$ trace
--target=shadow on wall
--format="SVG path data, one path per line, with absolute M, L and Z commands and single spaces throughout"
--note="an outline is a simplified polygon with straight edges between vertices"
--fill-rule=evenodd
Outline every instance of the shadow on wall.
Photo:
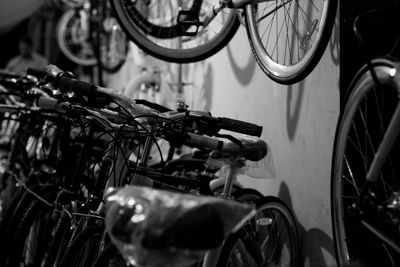
M 295 136 L 298 124 L 302 101 L 304 93 L 304 81 L 300 81 L 298 85 L 298 88 L 293 88 L 293 84 L 288 86 L 287 97 L 286 115 L 287 131 L 288 137 L 290 141 L 294 141 L 293 140 Z M 296 98 L 294 99 L 292 101 L 292 98 Z
M 319 229 L 313 228 L 306 231 L 302 225 L 297 222 L 298 230 L 300 241 L 300 246 L 302 254 L 301 257 L 301 266 L 305 266 L 305 262 L 309 264 L 306 266 L 315 267 L 333 267 L 326 262 L 325 261 L 326 257 L 326 253 L 330 254 L 334 258 L 335 254 L 334 250 L 333 241 L 331 237 L 324 232 Z M 279 188 L 278 197 L 284 201 L 293 212 L 293 207 L 291 198 L 290 193 L 288 187 L 284 181 L 282 181 Z M 295 214 L 294 215 L 296 220 L 297 221 Z
M 330 40 L 328 47 L 329 47 L 330 51 L 331 58 L 333 63 L 337 66 L 339 66 L 340 62 L 340 40 L 339 23 L 338 16 L 337 16 L 335 21 Z
M 248 85 L 250 82 L 254 74 L 256 66 L 258 67 L 255 60 L 253 56 L 249 56 L 247 64 L 243 67 L 241 67 L 236 63 L 233 52 L 231 48 L 231 44 L 226 46 L 227 50 L 228 58 L 230 62 L 230 66 L 231 66 L 237 80 L 241 85 Z
M 205 61 L 201 61 L 194 64 L 188 64 L 182 65 L 183 69 L 182 78 L 183 83 L 187 85 L 184 89 L 186 104 L 188 104 L 190 109 L 194 110 L 198 110 L 209 111 L 211 107 L 212 103 L 212 89 L 214 81 L 213 70 L 212 66 L 206 59 Z
M 289 85 L 288 87 L 286 116 L 288 117 L 286 121 L 287 125 L 287 132 L 289 140 L 293 141 L 296 133 L 300 111 L 304 93 L 304 80 L 299 82 L 297 86 Z M 327 49 L 329 49 L 329 53 L 332 61 L 334 65 L 339 66 L 340 62 L 340 43 L 339 20 L 337 15 L 335 22 Z M 338 88 L 340 88 L 340 79 L 338 79 Z

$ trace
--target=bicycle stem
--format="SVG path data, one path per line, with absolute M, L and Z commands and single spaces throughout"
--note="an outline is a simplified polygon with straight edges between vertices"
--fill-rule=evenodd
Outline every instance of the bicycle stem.
M 232 190 L 234 184 L 236 183 L 237 173 L 238 166 L 234 163 L 233 163 L 229 165 L 229 171 L 227 176 L 225 182 L 222 194 L 221 193 L 221 197 L 226 199 L 230 197 Z

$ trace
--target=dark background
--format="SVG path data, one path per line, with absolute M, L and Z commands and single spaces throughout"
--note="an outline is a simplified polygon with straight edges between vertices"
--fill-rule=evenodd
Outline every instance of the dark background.
M 0 34 L 0 69 L 5 67 L 9 59 L 19 54 L 18 53 L 18 42 L 20 38 L 28 33 L 32 38 L 34 50 L 48 59 L 50 64 L 55 64 L 64 69 L 73 69 L 77 66 L 62 54 L 58 46 L 56 38 L 56 30 L 57 22 L 63 13 L 63 10 L 51 5 L 44 5 L 39 11 L 34 13 L 33 15 L 22 21 L 9 31 L 4 34 Z
M 394 0 L 341 0 L 340 5 L 340 79 L 341 98 L 344 99 L 347 92 L 347 88 L 360 67 L 365 64 L 367 58 L 389 54 L 398 36 L 400 36 L 400 0 L 393 4 Z M 355 18 L 359 15 L 368 11 L 388 5 L 390 6 L 379 12 L 364 16 L 360 20 L 360 33 L 364 40 L 365 54 L 359 45 L 355 36 L 353 29 L 353 23 Z

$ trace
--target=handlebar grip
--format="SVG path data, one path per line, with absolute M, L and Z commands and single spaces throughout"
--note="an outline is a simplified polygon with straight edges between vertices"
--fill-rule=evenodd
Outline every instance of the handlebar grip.
M 220 117 L 221 128 L 227 130 L 248 135 L 260 137 L 262 133 L 263 127 L 255 124 L 242 121 L 223 117 L 221 119 Z
M 95 91 L 96 87 L 95 85 L 90 83 L 66 77 L 59 77 L 56 86 L 61 90 L 71 91 L 84 96 L 88 96 L 94 91 Z
M 65 72 L 58 68 L 57 66 L 53 65 L 50 64 L 45 67 L 46 74 L 47 74 L 53 77 L 54 78 L 55 78 L 65 73 Z
M 28 68 L 27 70 L 27 74 L 33 76 L 37 77 L 38 78 L 42 78 L 48 75 L 48 74 L 44 68 L 40 69 L 42 68 Z
M 194 134 L 192 133 L 188 133 L 189 139 L 188 137 L 188 142 L 194 144 L 198 145 L 202 147 L 214 150 L 221 150 L 223 146 L 223 141 L 210 137 L 201 135 Z
M 0 81 L 0 85 L 1 85 L 8 89 L 17 90 L 19 89 L 17 83 L 16 79 L 3 79 L 1 80 Z
M 17 79 L 21 77 L 22 76 L 21 73 L 12 72 L 7 70 L 1 69 L 0 70 L 0 79 L 7 78 L 15 78 Z
M 172 111 L 172 110 L 166 107 L 156 103 L 148 101 L 144 99 L 135 99 L 135 103 L 139 104 L 144 105 L 152 109 L 154 109 L 162 113 L 165 112 Z
M 54 98 L 48 97 L 39 97 L 36 102 L 36 105 L 40 108 L 52 110 L 56 110 L 58 105 L 58 100 Z

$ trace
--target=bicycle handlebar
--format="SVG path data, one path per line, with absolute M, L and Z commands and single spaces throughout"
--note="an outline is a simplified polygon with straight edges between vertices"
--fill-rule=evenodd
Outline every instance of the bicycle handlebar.
M 221 128 L 227 130 L 239 133 L 255 136 L 260 137 L 262 133 L 263 127 L 255 124 L 238 120 L 222 117 L 223 118 L 219 118 L 221 126 Z
M 116 101 L 129 111 L 133 117 L 144 115 L 157 116 L 160 118 L 164 118 L 173 120 L 177 120 L 190 118 L 203 121 L 206 125 L 203 127 L 206 132 L 208 131 L 212 135 L 218 133 L 218 131 L 222 129 L 239 133 L 260 137 L 262 132 L 263 127 L 252 123 L 224 117 L 221 118 L 213 117 L 209 113 L 192 111 L 173 113 L 167 113 L 171 111 L 159 105 L 143 100 L 134 100 L 119 92 L 109 88 L 100 87 L 94 84 L 82 81 L 72 78 L 70 73 L 64 72 L 54 65 L 48 65 L 44 72 L 49 76 L 53 78 L 54 85 L 61 90 L 71 91 L 81 96 L 90 97 L 94 99 L 98 97 L 108 97 Z M 39 76 L 44 74 L 43 71 L 32 69 L 28 71 Z
M 175 139 L 177 134 L 179 138 L 183 143 L 204 149 L 208 149 L 216 151 L 220 153 L 222 157 L 237 156 L 246 158 L 253 161 L 257 161 L 263 158 L 268 153 L 268 149 L 264 141 L 258 139 L 248 139 L 240 140 L 241 144 L 237 144 L 233 142 L 224 142 L 216 138 L 198 134 L 187 132 L 186 133 L 172 133 Z M 71 105 L 67 102 L 61 102 L 55 98 L 42 96 L 37 99 L 37 106 L 44 109 L 55 110 L 59 112 L 65 112 Z M 90 109 L 86 109 L 90 114 L 102 117 L 102 121 L 108 121 L 104 116 L 97 112 Z M 118 128 L 118 124 L 113 123 L 109 121 L 107 125 L 113 127 Z M 137 132 L 139 128 L 136 127 L 132 129 Z
M 60 90 L 70 91 L 79 94 L 77 95 L 89 96 L 95 92 L 97 86 L 93 84 L 86 82 L 67 77 L 59 77 L 56 82 L 55 85 L 56 87 L 60 88 Z
M 265 141 L 258 138 L 242 138 L 241 142 L 242 146 L 233 142 L 223 142 L 215 138 L 189 133 L 187 141 L 192 144 L 198 145 L 204 148 L 213 150 L 219 153 L 218 157 L 242 157 L 252 161 L 258 161 L 264 158 L 268 153 L 268 147 Z
M 200 135 L 192 133 L 188 133 L 188 137 L 187 142 L 190 144 L 192 144 L 200 146 L 203 148 L 214 150 L 221 150 L 223 147 L 223 142 L 215 138 L 210 137 L 202 135 Z
M 59 104 L 57 99 L 50 97 L 39 97 L 36 101 L 36 105 L 40 108 L 52 110 L 58 110 L 58 108 L 57 108 Z

